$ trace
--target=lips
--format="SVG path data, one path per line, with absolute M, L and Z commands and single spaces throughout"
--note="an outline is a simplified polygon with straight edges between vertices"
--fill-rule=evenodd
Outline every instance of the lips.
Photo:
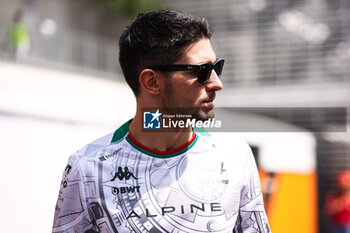
M 214 103 L 214 99 L 216 98 L 214 98 L 201 102 L 203 103 L 202 106 L 206 108 L 213 109 L 215 105 Z
M 205 105 L 203 106 L 209 109 L 213 109 L 215 107 L 214 102 L 206 102 L 202 105 Z
M 208 98 L 203 101 L 202 100 L 202 105 L 203 107 L 211 110 L 213 109 L 215 105 L 214 106 L 214 102 L 216 95 L 216 93 L 214 92 L 211 93 L 210 92 Z

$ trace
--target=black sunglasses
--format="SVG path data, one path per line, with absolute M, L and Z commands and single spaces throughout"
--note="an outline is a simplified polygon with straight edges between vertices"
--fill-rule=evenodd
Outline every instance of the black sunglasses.
M 198 82 L 203 84 L 207 83 L 210 78 L 213 68 L 220 79 L 222 72 L 224 63 L 224 59 L 218 59 L 213 63 L 215 64 L 207 63 L 206 63 L 198 65 L 194 65 L 186 64 L 188 65 L 181 64 L 161 65 L 154 65 L 147 68 L 150 69 L 166 72 L 177 71 L 184 71 L 191 70 L 196 71 L 197 75 Z

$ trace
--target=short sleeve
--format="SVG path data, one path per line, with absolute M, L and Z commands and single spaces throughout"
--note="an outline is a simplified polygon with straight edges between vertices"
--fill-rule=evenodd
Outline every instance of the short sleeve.
M 266 233 L 270 232 L 270 228 L 264 207 L 263 197 L 262 195 L 261 186 L 256 164 L 252 153 L 249 147 L 249 151 L 246 153 L 247 158 L 244 171 L 241 189 L 240 203 L 239 212 L 236 223 L 234 229 L 234 233 L 255 233 L 257 232 Z
M 91 229 L 93 229 L 94 224 L 89 215 L 88 204 L 84 193 L 84 185 L 79 166 L 79 161 L 76 157 L 72 156 L 69 160 L 67 165 L 64 171 L 61 184 L 59 193 L 58 198 L 55 209 L 54 219 L 52 232 L 92 232 Z

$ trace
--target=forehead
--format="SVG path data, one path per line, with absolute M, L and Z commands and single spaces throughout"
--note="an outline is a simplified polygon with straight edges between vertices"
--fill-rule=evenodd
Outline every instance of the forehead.
M 216 59 L 216 56 L 213 50 L 209 39 L 203 38 L 198 41 L 193 43 L 185 48 L 184 52 L 184 56 L 177 61 L 176 63 L 181 64 L 198 64 L 205 63 L 209 62 L 214 63 Z

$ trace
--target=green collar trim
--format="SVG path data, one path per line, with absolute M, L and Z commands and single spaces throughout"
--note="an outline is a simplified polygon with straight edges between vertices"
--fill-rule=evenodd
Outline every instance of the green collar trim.
M 128 133 L 129 132 L 128 127 L 132 120 L 131 118 L 130 120 L 125 123 L 119 128 L 116 130 L 111 141 L 111 144 L 117 143 L 121 141 Z

